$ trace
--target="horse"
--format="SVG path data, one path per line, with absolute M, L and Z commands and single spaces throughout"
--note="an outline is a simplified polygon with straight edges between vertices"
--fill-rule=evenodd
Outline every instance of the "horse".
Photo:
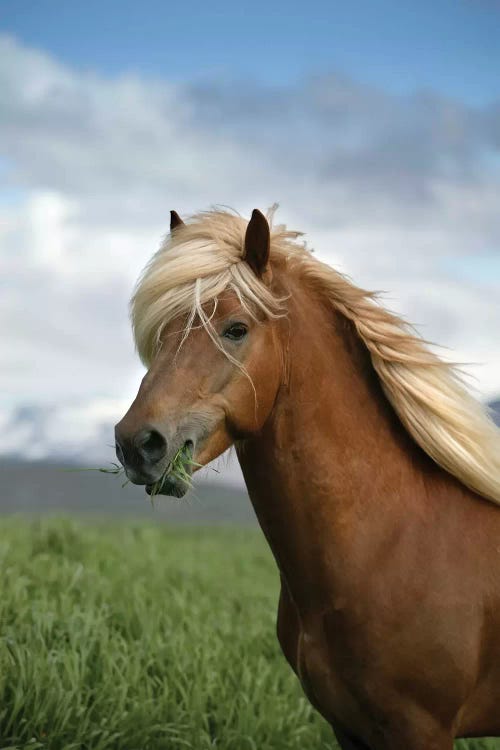
M 183 496 L 190 482 L 170 469 L 175 456 L 187 456 L 184 472 L 191 473 L 234 446 L 257 518 L 274 556 L 281 580 L 276 637 L 310 702 L 331 725 L 342 750 L 451 750 L 455 737 L 500 736 L 500 433 L 484 409 L 469 393 L 457 368 L 439 358 L 406 321 L 384 308 L 377 294 L 365 291 L 312 254 L 300 234 L 274 222 L 274 208 L 266 216 L 255 208 L 249 221 L 230 211 L 214 209 L 184 220 L 171 211 L 170 233 L 140 276 L 131 301 L 131 318 L 137 350 L 148 371 L 130 408 L 116 427 L 116 451 L 130 480 L 152 492 Z

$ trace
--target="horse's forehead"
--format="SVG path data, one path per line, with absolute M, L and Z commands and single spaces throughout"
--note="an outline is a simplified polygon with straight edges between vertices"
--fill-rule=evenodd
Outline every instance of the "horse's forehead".
M 216 318 L 223 318 L 234 314 L 241 310 L 241 302 L 233 290 L 227 290 L 222 294 L 221 294 L 217 300 L 217 306 L 214 317 Z M 210 301 L 205 308 L 206 312 L 213 311 L 214 305 L 214 301 Z
M 201 305 L 203 311 L 213 324 L 218 321 L 234 315 L 243 309 L 239 298 L 233 290 L 227 289 L 220 294 L 216 299 L 209 299 Z M 179 323 L 186 322 L 188 316 L 183 316 L 182 318 L 178 318 L 176 322 L 178 329 Z
M 235 315 L 241 311 L 242 307 L 239 299 L 235 292 L 230 290 L 226 290 L 215 300 L 209 300 L 202 305 L 203 311 L 212 324 Z M 190 314 L 183 314 L 169 320 L 163 328 L 161 336 L 162 346 L 166 348 L 178 346 L 179 342 L 184 338 L 186 331 L 186 326 L 189 324 Z M 197 332 L 203 334 L 204 330 L 199 324 L 198 316 L 195 316 L 192 329 L 189 333 L 190 337 L 195 336 Z

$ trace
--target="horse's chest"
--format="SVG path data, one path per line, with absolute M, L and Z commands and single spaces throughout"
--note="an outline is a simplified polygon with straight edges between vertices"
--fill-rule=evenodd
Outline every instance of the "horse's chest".
M 313 629 L 305 629 L 300 631 L 297 644 L 297 671 L 304 690 L 309 699 L 326 719 L 331 721 L 352 719 L 353 713 L 357 713 L 357 708 L 348 690 L 340 672 L 332 662 L 328 647 L 323 638 L 315 633 Z
M 359 683 L 359 666 L 347 638 L 343 638 L 342 629 L 334 637 L 325 630 L 323 615 L 301 617 L 285 589 L 282 593 L 278 614 L 278 636 L 283 652 L 300 680 L 306 696 L 321 714 L 330 722 L 338 721 L 348 726 L 359 725 L 363 720 L 360 704 L 350 687 L 354 678 Z

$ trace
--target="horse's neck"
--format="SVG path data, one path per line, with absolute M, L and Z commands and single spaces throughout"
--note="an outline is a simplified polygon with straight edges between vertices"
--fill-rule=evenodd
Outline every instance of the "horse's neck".
M 282 387 L 272 414 L 261 434 L 238 447 L 239 459 L 256 513 L 283 575 L 305 607 L 324 600 L 325 587 L 330 588 L 336 576 L 343 577 L 343 562 L 368 547 L 394 533 L 409 507 L 418 513 L 418 503 L 438 469 L 408 436 L 386 399 L 366 351 L 347 320 L 297 292 L 291 305 L 287 384 Z

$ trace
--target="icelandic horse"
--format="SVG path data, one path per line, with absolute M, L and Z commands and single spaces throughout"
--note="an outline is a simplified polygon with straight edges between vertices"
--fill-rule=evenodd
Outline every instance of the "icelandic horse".
M 500 735 L 500 508 L 500 433 L 481 406 L 468 393 L 454 367 L 440 360 L 401 318 L 383 308 L 377 298 L 314 257 L 294 233 L 254 209 L 250 222 L 229 212 L 215 210 L 193 216 L 186 224 L 172 211 L 171 233 L 140 277 L 130 308 L 138 353 L 148 369 L 133 405 L 116 427 L 117 454 L 132 482 L 180 497 L 190 484 L 169 472 L 174 456 L 187 455 L 186 472 L 208 463 L 234 444 L 257 517 L 275 558 L 281 578 L 277 628 L 280 645 L 311 703 L 330 722 L 343 750 L 451 750 L 454 737 Z

